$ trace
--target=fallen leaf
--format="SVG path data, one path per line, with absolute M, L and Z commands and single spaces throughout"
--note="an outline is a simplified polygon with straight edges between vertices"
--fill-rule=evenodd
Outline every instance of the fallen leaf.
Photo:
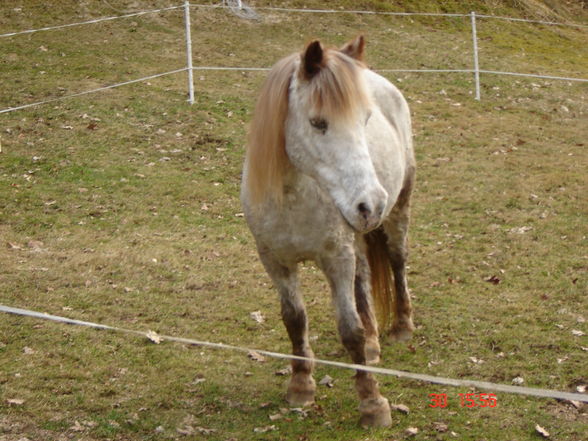
M 495 285 L 497 285 L 502 281 L 495 275 L 494 275 L 484 280 L 487 282 L 489 282 Z
M 21 399 L 7 399 L 7 404 L 10 405 L 16 406 L 20 406 L 24 404 L 25 400 Z
M 438 432 L 443 433 L 448 431 L 448 425 L 442 422 L 434 422 L 433 424 L 433 428 Z
M 7 242 L 7 245 L 8 249 L 15 250 L 20 250 L 23 248 L 17 244 L 11 242 Z
M 191 426 L 186 426 L 182 428 L 179 428 L 176 430 L 180 435 L 189 436 L 193 435 L 195 432 L 194 428 Z
M 250 350 L 247 355 L 251 360 L 258 362 L 265 362 L 265 357 L 256 351 Z
M 258 323 L 260 323 L 260 324 L 265 322 L 265 319 L 261 312 L 262 311 L 255 311 L 250 313 L 250 317 Z
M 529 226 L 524 226 L 520 227 L 516 227 L 509 230 L 510 233 L 517 234 L 524 234 L 529 231 L 533 230 L 533 227 Z
M 328 375 L 326 375 L 319 381 L 319 385 L 324 385 L 330 388 L 331 388 L 334 386 L 333 382 L 334 382 L 333 378 Z
M 513 378 L 512 383 L 518 385 L 520 385 L 524 383 L 524 379 L 520 376 L 518 377 Z
M 80 421 L 75 421 L 74 425 L 68 429 L 71 430 L 75 432 L 80 432 L 85 430 L 85 428 L 78 422 Z
M 162 340 L 161 337 L 154 331 L 150 330 L 144 335 L 151 341 L 156 344 L 160 344 Z
M 269 418 L 271 421 L 275 421 L 280 419 L 284 417 L 283 416 L 281 413 L 277 413 L 279 414 L 270 415 Z
M 583 407 L 583 403 L 579 401 L 571 400 L 569 400 L 569 404 L 570 403 L 577 409 L 579 409 Z
M 196 427 L 195 430 L 201 434 L 204 435 L 209 435 L 216 432 L 216 429 L 211 429 L 200 427 Z
M 415 427 L 410 427 L 406 429 L 405 432 L 407 436 L 414 436 L 418 434 L 419 433 L 419 429 Z
M 391 404 L 391 409 L 394 410 L 395 410 L 404 414 L 409 414 L 410 410 L 406 405 L 401 404 L 395 405 L 397 404 Z
M 26 355 L 30 355 L 35 354 L 35 352 L 32 348 L 28 347 L 24 347 L 23 349 L 23 353 Z
M 265 433 L 269 431 L 274 431 L 278 429 L 274 426 L 276 425 L 270 425 L 272 426 L 268 426 L 260 428 L 254 428 L 254 433 Z
M 577 386 L 576 389 L 578 393 L 586 393 L 587 387 L 587 385 L 582 384 Z
M 307 417 L 309 413 L 309 411 L 310 410 L 299 407 L 297 408 L 291 408 L 289 409 L 290 413 L 293 413 L 297 414 L 303 419 Z
M 586 334 L 582 331 L 578 330 L 573 330 L 571 331 L 574 336 L 583 336 Z
M 40 241 L 32 240 L 27 243 L 28 248 L 32 249 L 34 251 L 41 251 L 44 244 Z
M 541 436 L 545 438 L 549 438 L 550 436 L 549 432 L 548 432 L 542 427 L 537 424 L 536 423 L 535 429 Z
M 274 374 L 277 376 L 284 376 L 288 375 L 292 373 L 292 369 L 291 366 L 288 366 L 284 368 L 275 372 Z

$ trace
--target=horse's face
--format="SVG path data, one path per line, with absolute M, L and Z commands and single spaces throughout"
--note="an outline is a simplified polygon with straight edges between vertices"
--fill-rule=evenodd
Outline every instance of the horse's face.
M 290 89 L 288 113 L 285 130 L 287 155 L 292 164 L 300 171 L 314 178 L 320 187 L 329 194 L 343 217 L 356 231 L 363 232 L 373 229 L 380 224 L 387 202 L 388 195 L 378 180 L 369 152 L 366 136 L 366 130 L 370 116 L 369 99 L 364 99 L 355 109 L 342 115 L 336 115 L 338 110 L 318 113 L 314 104 L 312 88 L 317 86 L 312 83 L 314 76 L 302 75 L 298 74 L 293 78 Z M 301 61 L 301 69 L 312 69 L 304 64 L 309 59 Z M 343 100 L 343 104 L 352 105 L 356 103 Z M 359 76 L 355 81 L 364 81 Z

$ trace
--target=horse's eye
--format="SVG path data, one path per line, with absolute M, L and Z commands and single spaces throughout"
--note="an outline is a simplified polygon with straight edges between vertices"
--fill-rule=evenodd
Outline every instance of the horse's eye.
M 312 126 L 316 129 L 322 132 L 322 134 L 325 134 L 328 128 L 328 124 L 326 120 L 321 118 L 311 118 L 309 121 Z

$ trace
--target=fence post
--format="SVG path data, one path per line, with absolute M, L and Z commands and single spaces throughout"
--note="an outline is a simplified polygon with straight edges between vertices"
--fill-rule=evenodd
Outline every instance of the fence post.
M 475 99 L 479 101 L 481 99 L 480 94 L 479 62 L 478 55 L 477 33 L 476 26 L 476 16 L 474 10 L 471 13 L 472 36 L 473 42 L 474 65 L 475 87 Z
M 186 0 L 184 5 L 185 19 L 185 28 L 186 46 L 187 66 L 188 78 L 189 100 L 188 100 L 190 104 L 194 104 L 194 92 L 193 71 L 192 52 L 191 31 L 190 8 L 190 4 L 189 0 Z

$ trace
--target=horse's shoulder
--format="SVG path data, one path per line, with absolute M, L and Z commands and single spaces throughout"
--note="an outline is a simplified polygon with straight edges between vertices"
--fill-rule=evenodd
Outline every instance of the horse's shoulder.
M 372 95 L 373 101 L 390 125 L 396 132 L 408 150 L 412 150 L 411 123 L 410 110 L 407 102 L 400 90 L 386 78 L 372 70 L 366 69 L 365 72 L 367 85 Z
M 377 105 L 382 109 L 391 108 L 391 110 L 398 112 L 408 112 L 408 106 L 404 97 L 398 88 L 386 78 L 372 70 L 366 69 L 365 73 L 368 86 Z

